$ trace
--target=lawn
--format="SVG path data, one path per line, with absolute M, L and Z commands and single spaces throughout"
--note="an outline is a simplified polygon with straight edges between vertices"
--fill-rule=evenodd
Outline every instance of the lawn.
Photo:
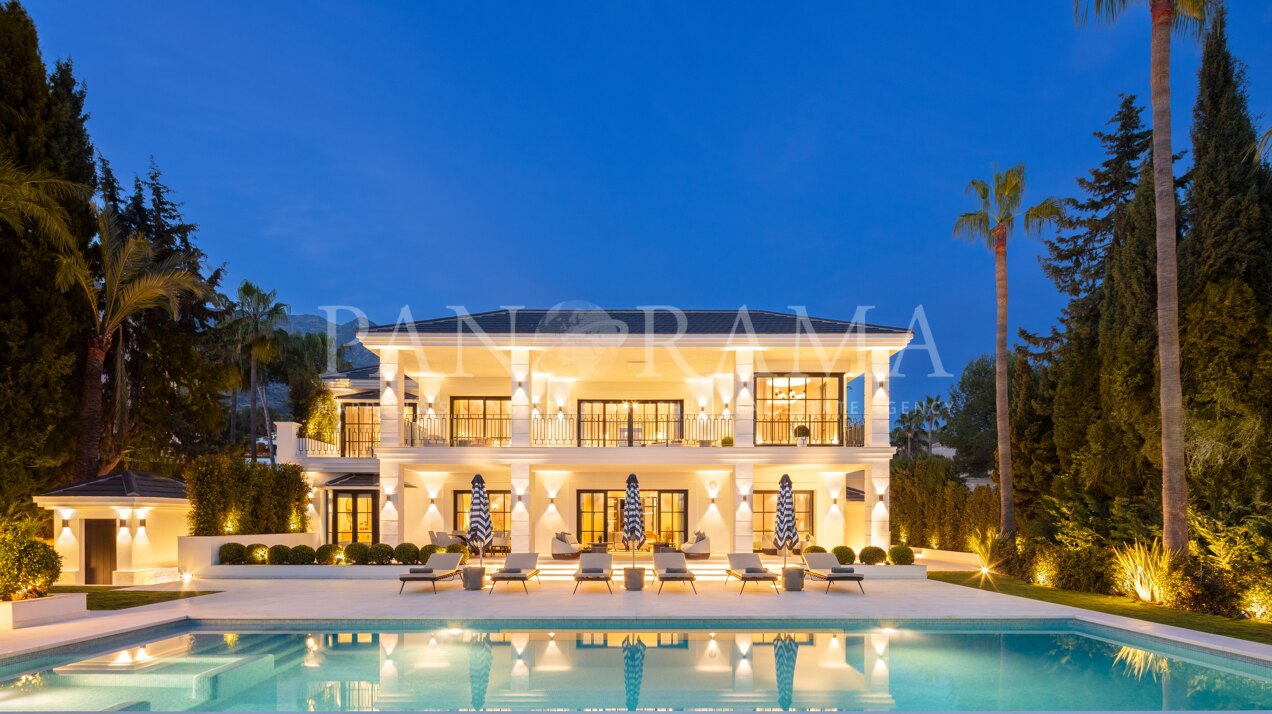
M 1000 575 L 982 577 L 979 572 L 955 571 L 929 571 L 928 578 L 942 582 L 995 591 L 1000 593 L 1095 611 L 1272 645 L 1272 624 L 1248 620 L 1237 620 L 1224 617 L 1194 613 L 1141 603 L 1125 597 L 1076 592 L 1029 584 L 1012 577 Z
M 52 588 L 52 593 L 87 593 L 87 609 L 92 610 L 117 610 L 165 602 L 180 599 L 204 595 L 213 594 L 218 591 L 123 590 L 118 586 L 56 586 Z

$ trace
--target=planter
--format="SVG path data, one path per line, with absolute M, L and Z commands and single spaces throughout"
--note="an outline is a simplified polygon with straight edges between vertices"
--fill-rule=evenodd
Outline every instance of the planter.
M 782 568 L 782 573 L 783 589 L 789 592 L 798 592 L 803 590 L 805 575 L 803 568 L 796 566 L 790 566 Z
M 643 590 L 645 582 L 645 569 L 641 567 L 629 567 L 624 569 L 624 584 L 626 589 L 630 591 L 638 591 Z
M 797 445 L 800 447 L 806 447 L 808 444 L 808 437 L 804 437 L 800 436 L 802 437 L 797 437 Z
M 484 589 L 485 573 L 485 568 L 482 566 L 468 566 L 463 568 L 462 575 L 462 580 L 464 589 L 474 591 Z
M 70 620 L 87 614 L 86 593 L 67 593 L 25 600 L 0 602 L 0 630 L 9 630 Z

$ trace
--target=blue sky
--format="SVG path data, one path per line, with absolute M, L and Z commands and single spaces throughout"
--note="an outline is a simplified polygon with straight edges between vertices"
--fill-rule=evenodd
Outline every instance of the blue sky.
M 987 249 L 951 239 L 953 219 L 972 204 L 962 193 L 968 179 L 1023 160 L 1029 169 L 1031 199 L 1072 195 L 1075 179 L 1101 158 L 1092 135 L 1116 109 L 1119 91 L 1148 97 L 1148 18 L 1141 2 L 1115 27 L 1076 28 L 1070 0 L 980 3 L 572 3 L 157 3 L 51 0 L 30 3 L 47 61 L 70 56 L 88 87 L 93 139 L 123 177 L 142 171 L 153 154 L 214 262 L 228 264 L 231 286 L 246 278 L 272 288 L 297 312 L 318 313 L 318 305 L 357 304 L 378 321 L 393 320 L 404 303 L 421 319 L 460 303 L 472 310 L 584 300 L 607 307 L 646 305 L 771 308 L 805 304 L 813 315 L 848 318 L 858 304 L 875 305 L 874 322 L 907 325 L 917 305 L 925 308 L 946 368 L 955 374 L 973 356 L 993 349 L 993 261 Z M 1251 67 L 1250 107 L 1265 128 L 1272 113 L 1272 4 L 1231 2 L 1230 45 Z M 1019 238 L 1010 250 L 1011 326 L 1046 331 L 1063 303 L 1036 264 L 1041 242 Z M 1174 70 L 1175 147 L 1186 150 L 1200 47 L 1177 42 Z M 918 354 L 908 358 L 895 395 L 905 400 L 947 390 L 951 379 L 925 377 L 932 363 Z

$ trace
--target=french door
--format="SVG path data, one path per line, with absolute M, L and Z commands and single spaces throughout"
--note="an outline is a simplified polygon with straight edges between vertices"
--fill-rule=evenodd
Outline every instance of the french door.
M 329 497 L 329 542 L 344 545 L 352 542 L 371 543 L 378 542 L 378 521 L 376 504 L 378 500 L 378 491 L 364 491 L 331 491 Z
M 679 443 L 683 438 L 683 400 L 579 400 L 579 446 L 637 446 Z
M 587 544 L 605 542 L 614 547 L 621 547 L 622 542 L 625 490 L 579 490 L 577 494 L 578 531 L 580 542 Z M 677 547 L 687 539 L 687 490 L 641 490 L 642 508 L 647 541 L 660 541 Z

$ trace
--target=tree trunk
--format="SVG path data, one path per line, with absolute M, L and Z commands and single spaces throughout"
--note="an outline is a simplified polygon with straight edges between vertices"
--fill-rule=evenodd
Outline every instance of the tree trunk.
M 229 438 L 231 445 L 237 442 L 237 413 L 238 407 L 239 385 L 236 379 L 231 398 L 231 409 L 229 423 Z
M 1008 389 L 1009 385 L 1008 368 L 1008 297 L 1006 227 L 1001 227 L 995 230 L 994 254 L 995 258 L 996 298 L 997 313 L 995 351 L 995 394 L 1000 496 L 1000 533 L 1005 536 L 1014 535 L 1016 528 L 1014 512 L 1014 497 L 1012 479 Z
M 268 405 L 268 401 L 266 389 L 262 386 L 260 389 L 260 395 L 262 404 L 264 420 L 264 432 L 266 437 L 271 467 L 277 467 L 275 452 L 275 447 L 272 432 L 272 425 Z
M 105 358 L 111 343 L 109 336 L 95 336 L 89 337 L 83 379 L 81 423 L 75 463 L 76 475 L 86 481 L 94 479 L 97 475 L 97 469 L 100 456 L 103 404 L 102 379 Z
M 254 354 L 250 359 L 250 414 L 249 418 L 250 432 L 250 444 L 251 462 L 255 465 L 257 457 L 257 366 Z
M 1152 0 L 1151 71 L 1150 75 L 1153 122 L 1152 153 L 1155 187 L 1158 350 L 1159 354 L 1162 467 L 1163 545 L 1167 550 L 1179 553 L 1187 551 L 1188 541 L 1186 466 L 1184 456 L 1184 420 L 1180 365 L 1178 301 L 1176 204 L 1171 132 L 1170 46 L 1173 18 L 1173 0 Z

